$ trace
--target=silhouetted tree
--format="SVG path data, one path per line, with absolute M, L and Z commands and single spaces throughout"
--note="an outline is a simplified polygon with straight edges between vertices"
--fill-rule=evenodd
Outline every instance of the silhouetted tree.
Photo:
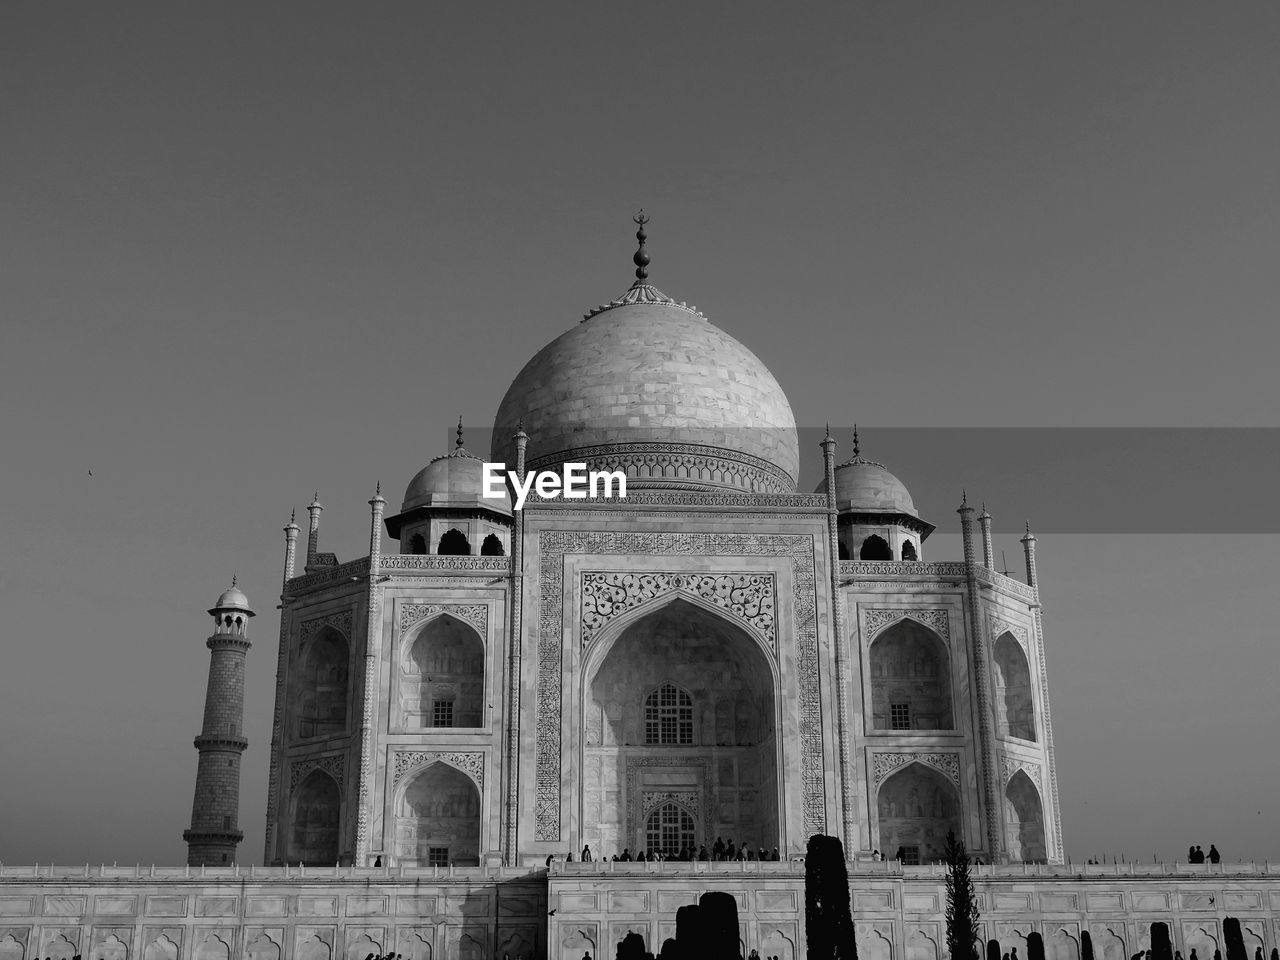
M 857 960 L 856 943 L 850 908 L 848 875 L 842 843 L 837 837 L 815 834 L 808 839 L 805 862 L 806 927 L 808 960 Z
M 1227 954 L 1227 960 L 1249 960 L 1244 943 L 1240 924 L 1238 918 L 1226 917 L 1223 923 L 1223 931 Z
M 1173 960 L 1173 950 L 1168 925 L 1163 922 L 1156 921 L 1151 924 L 1151 950 L 1152 960 Z
M 1088 931 L 1083 931 L 1081 937 L 1081 960 L 1094 960 L 1093 946 L 1091 936 Z
M 978 926 L 979 912 L 977 907 L 976 896 L 970 873 L 970 861 L 963 841 L 956 838 L 954 831 L 948 831 L 944 851 L 944 861 L 948 867 L 945 882 L 947 904 L 946 915 L 948 951 L 952 960 L 977 960 Z
M 1027 960 L 1045 960 L 1044 946 L 1041 934 L 1033 931 L 1028 934 L 1027 941 Z
M 995 939 L 990 939 L 987 943 L 987 960 L 1001 960 L 1001 950 L 999 941 Z
M 707 960 L 737 960 L 740 956 L 739 929 L 736 898 L 730 893 L 718 891 L 708 891 L 699 898 L 699 924 L 702 929 L 702 951 L 697 955 Z
M 643 937 L 639 933 L 629 932 L 618 945 L 616 955 L 617 960 L 653 960 L 652 955 L 646 951 Z
M 705 951 L 705 929 L 701 919 L 701 910 L 697 903 L 678 907 L 676 915 L 676 956 L 682 960 L 686 958 L 693 960 L 703 955 Z

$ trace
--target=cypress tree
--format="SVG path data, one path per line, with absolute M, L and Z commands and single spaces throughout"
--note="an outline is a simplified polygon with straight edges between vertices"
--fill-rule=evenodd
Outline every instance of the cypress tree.
M 1173 950 L 1168 925 L 1163 922 L 1156 921 L 1151 924 L 1151 948 L 1152 960 L 1173 960 Z
M 977 949 L 979 912 L 977 907 L 976 896 L 970 872 L 970 862 L 964 843 L 956 838 L 954 831 L 948 831 L 944 852 L 944 858 L 947 868 L 945 883 L 947 903 L 946 915 L 947 933 L 947 944 L 951 960 L 976 960 L 978 953 Z
M 990 939 L 987 943 L 987 960 L 1001 960 L 1001 951 L 999 941 L 995 939 Z
M 1223 931 L 1227 952 L 1227 960 L 1248 960 L 1240 925 L 1238 918 L 1226 917 L 1223 923 Z
M 805 862 L 805 885 L 807 950 L 808 960 L 856 960 L 856 942 L 850 907 L 848 876 L 842 843 L 839 838 L 818 834 L 809 838 Z
M 1041 934 L 1034 931 L 1028 934 L 1027 941 L 1027 948 L 1028 960 L 1045 960 L 1044 946 Z

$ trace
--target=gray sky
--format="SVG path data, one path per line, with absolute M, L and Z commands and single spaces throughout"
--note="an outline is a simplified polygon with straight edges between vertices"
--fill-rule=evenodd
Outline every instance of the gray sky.
M 887 451 L 904 427 L 1276 427 L 1280 230 L 1280 8 L 1262 4 L 645 4 L 641 5 L 7 4 L 0 14 L 0 351 L 3 659 L 0 674 L 0 858 L 6 862 L 183 862 L 207 662 L 205 612 L 234 572 L 256 606 L 248 690 L 242 862 L 261 859 L 283 524 L 317 487 L 326 506 L 321 545 L 346 559 L 366 552 L 368 499 L 380 479 L 394 507 L 413 472 L 445 447 L 455 417 L 487 428 L 509 381 L 535 350 L 630 283 L 635 209 L 650 212 L 651 280 L 753 348 L 786 389 L 800 424 L 863 424 L 865 451 L 898 471 L 938 530 L 927 555 L 957 559 L 959 489 L 987 499 L 1015 570 L 1022 516 L 1055 516 L 1039 542 L 1064 834 L 1070 855 L 1183 856 L 1189 843 L 1217 844 L 1228 858 L 1280 859 L 1274 592 L 1278 527 L 1272 515 L 1254 535 L 1242 517 L 1274 511 L 1253 470 L 1275 468 L 1274 431 L 1258 432 L 1252 466 L 1191 446 L 1134 494 L 1089 442 L 1013 484 L 998 458 Z M 1058 506 L 1066 491 L 1100 510 L 1072 526 Z

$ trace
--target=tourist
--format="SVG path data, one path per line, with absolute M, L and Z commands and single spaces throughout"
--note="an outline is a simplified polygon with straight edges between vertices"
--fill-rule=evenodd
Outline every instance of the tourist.
M 1208 855 L 1209 862 L 1212 864 L 1216 864 L 1220 863 L 1221 855 L 1214 844 L 1211 845 Z
M 1196 856 L 1196 848 L 1194 845 L 1190 845 L 1189 851 L 1188 862 L 1193 863 L 1197 863 Z
M 698 860 L 704 862 L 709 861 L 710 858 L 708 852 L 706 845 L 702 844 L 699 849 L 698 856 Z
M 895 855 L 896 860 L 901 863 L 905 858 L 905 846 L 900 846 Z M 1014 956 L 1013 960 L 1016 960 L 1016 947 L 1014 950 Z
M 593 861 L 593 857 L 589 847 L 589 845 L 584 845 L 581 856 L 581 862 L 588 863 Z
M 629 848 L 625 848 L 620 859 L 624 862 L 630 862 L 632 858 L 629 852 Z
M 721 837 L 717 836 L 713 848 L 713 859 L 720 862 L 724 857 L 725 847 Z
M 737 859 L 737 848 L 732 838 L 729 838 L 726 850 L 726 860 L 733 861 Z
M 772 861 L 780 861 L 780 854 L 779 849 L 776 845 L 772 850 Z
M 570 863 L 574 862 L 574 857 L 572 852 L 569 852 L 566 857 L 566 863 Z

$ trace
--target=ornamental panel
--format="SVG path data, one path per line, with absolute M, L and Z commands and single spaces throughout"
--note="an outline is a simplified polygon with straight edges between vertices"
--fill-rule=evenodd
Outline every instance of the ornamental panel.
M 484 756 L 483 752 L 443 751 L 395 751 L 393 755 L 393 787 L 407 776 L 435 762 L 444 762 L 460 770 L 470 776 L 478 788 L 483 792 L 484 782 Z
M 1012 635 L 1021 646 L 1025 655 L 1029 651 L 1028 632 L 1025 627 L 994 615 L 989 615 L 992 643 L 1006 632 Z
M 350 642 L 353 616 L 352 610 L 348 609 L 336 613 L 303 621 L 300 627 L 300 642 L 305 643 L 321 630 L 327 627 L 336 630 L 346 639 Z
M 1016 757 L 1005 755 L 1000 759 L 1001 775 L 1001 781 L 1006 787 L 1013 776 L 1020 771 L 1025 772 L 1035 784 L 1037 791 L 1043 795 L 1041 772 L 1041 764 Z
M 398 627 L 401 634 L 418 623 L 438 614 L 447 614 L 465 622 L 477 630 L 481 636 L 487 640 L 488 604 L 473 604 L 407 603 L 399 605 Z
M 613 619 L 656 598 L 674 593 L 695 596 L 723 610 L 752 627 L 765 638 L 771 651 L 776 655 L 775 608 L 776 581 L 772 574 L 744 573 L 711 574 L 664 572 L 627 573 L 590 571 L 582 574 L 582 611 L 581 620 L 582 646 L 588 646 Z
M 945 641 L 949 641 L 949 614 L 947 608 L 914 608 L 912 609 L 871 609 L 863 611 L 864 635 L 869 638 L 887 626 L 905 618 L 910 618 L 934 631 Z
M 937 769 L 945 775 L 959 788 L 960 784 L 960 770 L 958 753 L 874 753 L 873 758 L 873 775 L 876 788 L 895 771 L 912 762 L 919 762 Z
M 319 769 L 332 777 L 340 792 L 343 787 L 346 763 L 346 758 L 344 754 L 333 754 L 320 757 L 310 757 L 292 762 L 290 766 L 290 790 L 292 791 L 302 779 L 314 770 Z

